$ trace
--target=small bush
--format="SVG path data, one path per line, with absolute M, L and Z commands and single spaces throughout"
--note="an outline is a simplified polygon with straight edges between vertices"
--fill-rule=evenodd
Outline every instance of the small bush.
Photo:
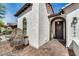
M 8 30 L 7 30 L 3 31 L 4 36 L 5 35 L 7 35 L 11 34 L 12 31 Z

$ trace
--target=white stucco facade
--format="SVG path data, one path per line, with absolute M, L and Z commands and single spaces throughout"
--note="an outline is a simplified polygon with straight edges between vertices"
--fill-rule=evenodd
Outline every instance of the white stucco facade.
M 29 38 L 28 37 L 29 43 L 30 45 L 36 48 L 38 48 L 49 40 L 49 22 L 47 12 L 46 7 L 44 3 L 34 3 L 34 4 L 21 14 L 18 16 L 18 18 L 17 22 L 18 28 L 23 29 L 23 18 L 26 17 L 27 23 L 27 35 Z
M 49 41 L 50 39 L 49 40 L 50 36 L 50 29 L 49 26 L 50 28 L 50 23 L 48 17 L 47 8 L 46 10 L 46 5 L 44 4 L 39 4 L 39 42 L 40 46 Z
M 68 20 L 67 23 L 68 24 L 67 27 L 67 44 L 68 48 L 69 46 L 73 40 L 79 39 L 79 9 L 76 10 L 72 12 L 67 14 L 66 19 Z M 73 28 L 71 26 L 72 20 L 73 22 L 73 17 L 77 17 L 78 21 L 77 25 L 76 23 L 76 28 L 75 33 L 76 31 L 76 37 L 73 37 L 74 33 L 73 35 Z
M 23 18 L 25 17 L 27 21 L 27 31 L 26 35 L 28 36 L 29 44 L 30 45 L 33 47 L 37 48 L 37 49 L 44 44 L 50 40 L 51 37 L 53 39 L 55 35 L 55 29 L 56 25 L 55 27 L 55 22 L 59 21 L 63 21 L 63 36 L 64 42 L 66 39 L 66 47 L 70 47 L 70 45 L 74 45 L 72 47 L 76 55 L 79 55 L 78 53 L 79 51 L 78 52 L 79 44 L 79 39 L 78 41 L 79 37 L 79 7 L 78 9 L 79 5 L 79 4 L 72 4 L 62 10 L 66 11 L 65 12 L 64 14 L 59 15 L 49 18 L 48 17 L 47 9 L 45 3 L 35 3 L 26 10 L 19 15 L 17 21 L 17 27 L 23 30 Z M 74 38 L 73 34 L 74 36 L 74 31 L 72 27 L 71 28 L 71 24 L 72 22 L 74 17 L 76 17 L 78 21 L 77 22 L 75 30 L 76 29 L 75 31 L 76 35 Z M 58 19 L 54 20 L 51 24 L 51 21 L 55 18 L 56 18 L 59 17 L 64 18 L 64 22 L 63 19 Z M 75 43 L 73 43 L 74 40 Z
M 58 17 L 62 17 L 65 18 L 66 21 L 66 47 L 68 47 L 74 50 L 74 53 L 77 55 L 79 55 L 78 51 L 79 53 L 79 4 L 71 4 L 71 5 L 65 8 L 64 11 L 65 13 L 61 15 L 55 16 L 51 18 L 50 19 L 51 22 L 54 18 Z M 74 38 L 74 31 L 72 26 L 71 28 L 71 24 L 72 22 L 74 17 L 78 18 L 77 19 L 77 24 L 74 26 L 76 26 L 75 31 L 76 35 L 75 33 L 76 36 Z M 57 21 L 55 20 L 59 21 L 59 19 L 54 20 L 56 21 L 53 21 L 52 26 L 53 31 L 50 32 L 52 32 L 51 36 L 54 37 L 55 35 L 55 26 L 54 22 Z M 65 35 L 63 33 L 64 37 L 65 37 Z M 62 21 L 61 19 L 60 21 Z M 64 27 L 63 28 L 64 30 Z M 73 43 L 73 41 L 74 41 L 74 42 Z M 71 48 L 71 46 L 72 46 L 72 47 Z

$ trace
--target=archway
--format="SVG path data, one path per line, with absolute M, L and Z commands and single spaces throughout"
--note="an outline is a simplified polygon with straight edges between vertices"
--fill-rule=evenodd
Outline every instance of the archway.
M 51 27 L 50 26 L 50 31 L 51 39 L 54 38 L 60 41 L 66 41 L 66 22 L 65 18 L 61 17 L 56 17 L 54 18 L 53 18 L 50 25 Z

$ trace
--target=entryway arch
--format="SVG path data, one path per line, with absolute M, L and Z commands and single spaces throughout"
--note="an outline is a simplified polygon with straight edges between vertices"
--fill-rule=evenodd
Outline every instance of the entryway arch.
M 50 27 L 51 25 L 50 30 L 51 38 L 55 38 L 59 40 L 64 41 L 66 40 L 66 22 L 65 18 L 61 17 L 54 17 L 51 21 Z

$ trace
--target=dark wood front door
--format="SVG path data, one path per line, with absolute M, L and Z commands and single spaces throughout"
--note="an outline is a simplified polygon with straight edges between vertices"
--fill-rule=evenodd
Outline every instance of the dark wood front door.
M 55 22 L 55 37 L 58 39 L 63 39 L 63 21 L 59 21 Z

